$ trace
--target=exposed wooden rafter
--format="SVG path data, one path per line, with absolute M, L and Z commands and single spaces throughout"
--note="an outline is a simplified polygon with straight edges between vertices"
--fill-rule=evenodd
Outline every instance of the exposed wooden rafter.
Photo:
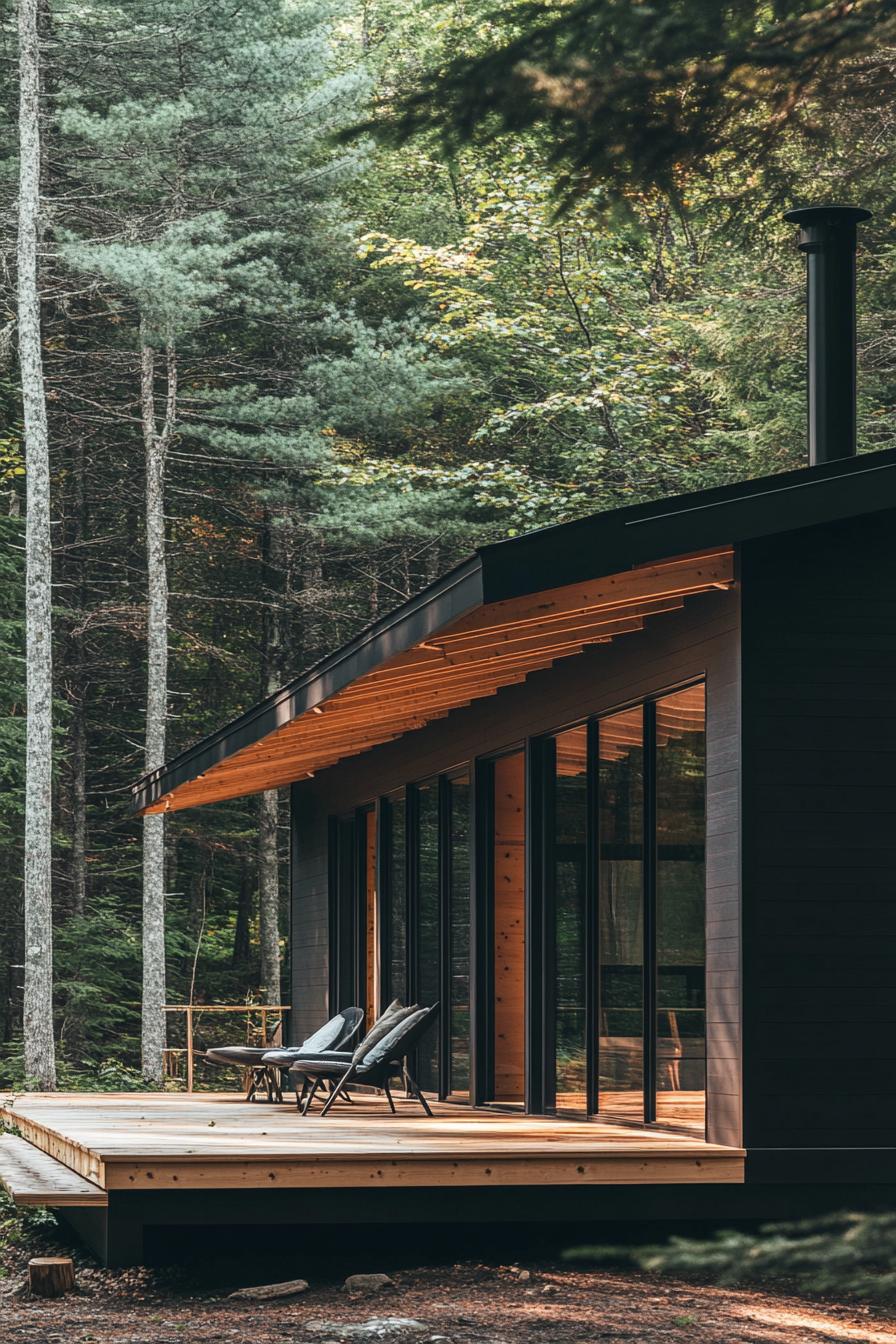
M 371 670 L 325 700 L 162 796 L 147 812 L 163 812 L 228 799 L 288 784 L 423 726 L 481 698 L 487 697 L 587 648 L 642 629 L 648 620 L 681 608 L 688 598 L 734 583 L 734 551 L 727 547 L 630 570 L 593 581 L 481 606 Z

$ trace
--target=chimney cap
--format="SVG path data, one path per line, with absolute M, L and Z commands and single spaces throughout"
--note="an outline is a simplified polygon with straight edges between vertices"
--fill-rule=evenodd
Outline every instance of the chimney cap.
M 834 226 L 846 224 L 857 224 L 871 218 L 871 212 L 865 208 L 830 203 L 830 204 L 799 207 L 785 212 L 783 217 L 786 221 L 805 226 L 830 224 Z

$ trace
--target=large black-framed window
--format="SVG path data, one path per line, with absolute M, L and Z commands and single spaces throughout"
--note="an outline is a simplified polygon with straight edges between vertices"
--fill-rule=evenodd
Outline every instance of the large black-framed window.
M 471 1065 L 471 934 L 472 794 L 469 771 L 462 768 L 428 780 L 411 784 L 346 817 L 330 819 L 330 964 L 331 1002 L 344 1006 L 350 1001 L 364 1004 L 368 1019 L 392 1000 L 440 1005 L 439 1026 L 421 1045 L 416 1061 L 416 1076 L 424 1090 L 462 1100 L 469 1098 Z
M 706 1132 L 705 809 L 705 685 L 702 680 L 537 740 L 529 755 L 541 773 L 536 786 L 541 802 L 531 813 L 529 874 L 541 892 L 528 903 L 539 910 L 543 933 L 542 1038 L 530 1042 L 529 1065 L 540 1070 L 543 1108 Z
M 439 1028 L 425 1041 L 416 1064 L 421 1085 L 442 1097 L 659 1124 L 704 1133 L 706 1116 L 705 686 L 702 679 L 570 726 L 383 797 L 371 808 L 331 821 L 331 1001 L 372 1003 L 371 983 L 377 983 L 380 1010 L 389 1000 L 440 1004 Z M 371 958 L 371 939 L 377 940 L 379 957 Z

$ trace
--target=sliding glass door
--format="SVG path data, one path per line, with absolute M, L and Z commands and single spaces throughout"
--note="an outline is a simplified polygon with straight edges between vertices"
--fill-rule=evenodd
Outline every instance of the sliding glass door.
M 471 831 L 469 774 L 464 771 L 413 785 L 380 801 L 379 846 L 379 941 L 383 971 L 379 978 L 379 1010 L 393 999 L 440 1006 L 438 1029 L 430 1032 L 418 1048 L 415 1074 L 423 1090 L 442 1096 L 468 1097 L 470 1084 L 470 929 Z
M 549 741 L 549 766 L 553 765 L 547 801 L 548 830 L 545 865 L 553 916 L 553 995 L 551 999 L 555 1032 L 553 1058 L 554 1076 L 553 1100 L 557 1110 L 584 1113 L 588 1110 L 588 1030 L 586 993 L 588 910 L 587 839 L 588 817 L 588 727 L 583 725 L 557 735 Z
M 656 772 L 656 1121 L 701 1131 L 705 1128 L 706 1082 L 705 903 L 705 689 L 698 685 L 656 702 Z
M 705 896 L 705 690 L 695 685 L 543 739 L 544 806 L 540 808 L 535 841 L 542 849 L 545 949 L 541 973 L 544 982 L 543 1047 L 545 1105 L 551 1109 L 704 1132 L 706 1087 Z M 504 1074 L 497 1054 L 507 1043 L 496 1038 L 496 1078 Z
M 597 848 L 598 951 L 597 1106 L 601 1114 L 623 1119 L 666 1124 L 703 1134 L 706 1120 L 705 939 L 705 689 L 701 683 L 598 722 Z
M 416 899 L 412 907 L 416 931 L 413 971 L 413 1000 L 428 1007 L 441 1001 L 442 981 L 440 831 L 439 780 L 432 780 L 414 789 L 415 836 L 414 857 Z M 440 1031 L 433 1030 L 424 1038 L 417 1052 L 417 1081 L 426 1092 L 440 1092 Z
M 457 1099 L 468 1098 L 470 1086 L 470 1064 L 471 1020 L 470 1009 L 471 827 L 469 775 L 465 772 L 446 780 L 446 813 L 447 861 L 444 867 L 446 885 L 448 940 L 447 977 L 448 1004 L 443 1006 L 443 1014 L 447 1012 L 448 1036 L 446 1094 Z
M 408 990 L 407 959 L 408 908 L 407 893 L 407 825 L 405 796 L 403 791 L 382 800 L 381 834 L 383 850 L 381 864 L 385 978 L 381 1009 L 394 998 L 406 1002 Z
M 645 1107 L 644 1033 L 645 1029 L 644 820 L 644 710 L 642 706 L 601 720 L 598 725 L 597 802 L 598 866 L 598 1003 L 597 1040 L 598 1110 L 623 1119 L 643 1120 Z

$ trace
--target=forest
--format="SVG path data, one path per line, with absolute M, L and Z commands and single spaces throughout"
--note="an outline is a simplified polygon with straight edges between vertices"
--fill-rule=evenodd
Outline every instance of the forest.
M 602 0 L 136 0 L 8 0 L 0 6 L 3 120 L 0 170 L 0 1083 L 129 1088 L 160 1082 L 162 1040 L 147 1033 L 145 1013 L 164 1003 L 282 1003 L 289 954 L 286 921 L 288 838 L 283 799 L 272 793 L 146 822 L 131 816 L 130 785 L 144 773 L 274 690 L 485 542 L 608 508 L 801 465 L 805 454 L 804 271 L 784 209 L 830 199 L 870 208 L 859 251 L 860 452 L 896 445 L 896 6 L 889 0 L 617 3 Z M 29 1060 L 23 1023 L 40 1019 L 40 996 L 28 1003 L 28 881 L 52 913 L 52 983 L 43 986 L 44 1055 Z M 25 672 L 44 601 L 45 749 L 28 755 Z M 42 880 L 38 832 L 26 825 L 29 771 L 49 810 Z M 48 587 L 43 598 L 26 570 L 44 505 Z M 45 421 L 46 497 L 25 462 Z M 24 257 L 36 283 L 28 332 Z

